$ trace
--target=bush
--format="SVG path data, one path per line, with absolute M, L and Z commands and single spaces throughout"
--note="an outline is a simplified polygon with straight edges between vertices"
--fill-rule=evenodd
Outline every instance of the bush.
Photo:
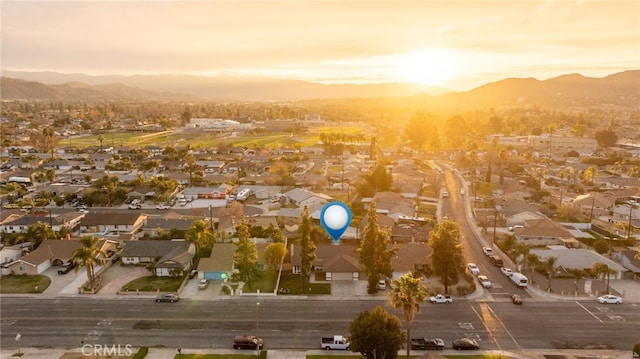
M 610 247 L 609 243 L 605 240 L 601 239 L 596 241 L 593 245 L 594 250 L 598 253 L 600 254 L 604 254 L 609 252 L 610 251 Z
M 141 359 L 145 358 L 148 353 L 148 347 L 140 347 L 138 351 L 132 358 L 133 359 Z
M 258 356 L 258 359 L 266 359 L 267 357 L 267 351 L 265 350 L 261 350 Z
M 633 350 L 634 354 L 636 354 L 640 355 L 640 342 L 639 342 L 634 345 Z M 634 358 L 636 357 L 635 355 Z

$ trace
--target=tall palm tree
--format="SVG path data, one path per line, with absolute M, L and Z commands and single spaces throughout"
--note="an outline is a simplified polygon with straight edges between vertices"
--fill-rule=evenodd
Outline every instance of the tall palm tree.
M 542 263 L 547 273 L 548 281 L 548 290 L 552 289 L 551 288 L 551 282 L 553 275 L 554 277 L 556 267 L 557 257 L 552 256 L 550 257 L 549 257 Z
M 533 277 L 535 269 L 540 263 L 540 260 L 538 256 L 534 253 L 529 253 L 525 256 L 527 265 L 531 272 L 530 277 L 533 281 Z
M 604 277 L 606 277 L 606 292 L 609 293 L 610 287 L 610 275 L 612 274 L 616 274 L 617 272 L 606 264 L 601 262 L 597 262 L 592 266 L 591 271 L 593 275 L 599 278 Z
M 94 265 L 103 265 L 106 254 L 101 249 L 97 247 L 98 239 L 92 236 L 84 236 L 79 240 L 82 245 L 83 246 L 73 251 L 72 256 L 72 261 L 77 264 L 75 270 L 76 274 L 81 267 L 86 267 L 87 273 L 91 286 L 92 291 L 94 287 L 95 278 Z
M 581 279 L 585 277 L 585 272 L 583 269 L 579 268 L 570 268 L 566 270 L 575 280 L 575 293 L 577 296 L 578 290 L 578 286 Z
M 400 309 L 403 315 L 403 319 L 407 324 L 407 358 L 410 354 L 410 327 L 415 317 L 420 311 L 420 304 L 424 302 L 428 295 L 426 287 L 421 282 L 421 277 L 408 272 L 396 280 L 392 280 L 392 288 L 393 288 L 389 294 L 389 303 L 396 309 Z

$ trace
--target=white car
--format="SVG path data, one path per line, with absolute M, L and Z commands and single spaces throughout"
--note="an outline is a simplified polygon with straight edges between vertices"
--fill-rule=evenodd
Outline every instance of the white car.
M 620 304 L 624 301 L 621 297 L 613 295 L 606 295 L 598 297 L 598 302 L 602 304 Z
M 169 206 L 165 204 L 161 204 L 157 206 L 156 205 L 156 209 L 161 210 L 166 210 L 170 209 L 170 206 Z
M 469 270 L 472 275 L 476 275 L 480 274 L 480 270 L 478 266 L 474 263 L 468 263 L 467 266 Z
M 201 289 L 206 289 L 209 283 L 210 282 L 206 279 L 201 279 L 198 284 L 198 288 Z
M 448 295 L 438 294 L 438 295 L 430 297 L 429 300 L 432 303 L 452 303 L 453 301 L 452 297 Z
M 382 279 L 378 281 L 377 285 L 377 289 L 380 290 L 386 290 L 386 281 L 383 279 Z
M 487 256 L 492 256 L 494 253 L 492 249 L 493 248 L 487 247 L 482 247 L 482 249 L 483 253 Z
M 504 275 L 508 277 L 510 277 L 513 273 L 513 271 L 509 268 L 505 267 L 501 267 L 501 270 Z
M 492 284 L 488 277 L 481 275 L 477 276 L 477 277 L 481 284 L 484 288 L 491 288 L 492 286 Z

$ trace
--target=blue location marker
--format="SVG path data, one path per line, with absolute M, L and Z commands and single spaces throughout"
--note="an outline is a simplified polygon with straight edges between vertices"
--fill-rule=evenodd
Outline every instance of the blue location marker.
M 351 212 L 348 206 L 341 202 L 335 201 L 326 204 L 321 210 L 320 217 L 321 224 L 336 244 L 340 238 L 348 228 L 352 218 Z

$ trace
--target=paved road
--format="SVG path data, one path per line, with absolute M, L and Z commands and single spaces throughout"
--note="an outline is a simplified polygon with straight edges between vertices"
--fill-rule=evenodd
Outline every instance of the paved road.
M 49 299 L 3 297 L 0 309 L 2 313 L 0 344 L 4 347 L 15 346 L 15 334 L 22 334 L 21 345 L 25 347 L 73 347 L 84 343 L 201 348 L 228 348 L 233 336 L 241 334 L 257 334 L 264 337 L 267 347 L 285 349 L 312 349 L 317 347 L 318 338 L 324 335 L 346 334 L 355 314 L 378 305 L 385 305 L 384 301 L 322 300 L 296 300 L 280 298 L 261 298 L 259 307 L 255 298 L 240 298 L 233 300 L 203 301 L 183 300 L 177 303 L 155 303 L 151 298 L 121 299 L 88 299 L 84 297 Z M 506 300 L 483 302 L 459 300 L 451 304 L 425 304 L 422 311 L 416 318 L 412 331 L 415 335 L 438 336 L 449 342 L 457 337 L 465 336 L 479 339 L 483 349 L 498 349 L 509 350 L 592 346 L 619 349 L 624 349 L 637 340 L 637 329 L 640 324 L 640 306 L 634 304 L 600 305 L 592 301 L 569 301 L 553 302 L 531 300 L 519 307 Z M 385 308 L 400 316 L 400 312 Z

